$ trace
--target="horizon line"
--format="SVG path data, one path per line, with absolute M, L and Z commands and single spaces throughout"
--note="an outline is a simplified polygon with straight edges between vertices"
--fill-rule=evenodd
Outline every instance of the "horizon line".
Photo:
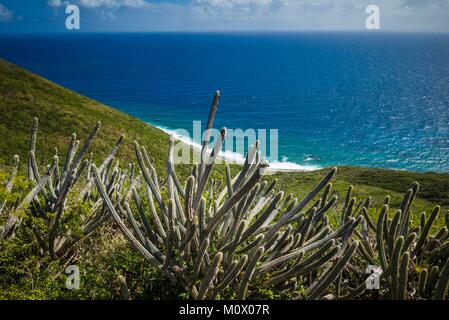
M 98 30 L 98 31 L 69 30 L 55 31 L 22 31 L 4 32 L 0 31 L 0 35 L 40 35 L 63 34 L 167 34 L 171 33 L 184 34 L 232 34 L 255 33 L 357 33 L 376 34 L 380 33 L 385 34 L 385 33 L 396 34 L 449 34 L 449 31 L 409 30 L 383 30 L 347 29 L 330 30 L 324 29 L 304 29 L 300 30 L 295 29 L 275 30 L 253 30 L 249 29 L 247 30 L 244 29 L 240 30 L 165 30 L 146 30 L 124 31 L 119 31 L 115 30 L 105 31 Z

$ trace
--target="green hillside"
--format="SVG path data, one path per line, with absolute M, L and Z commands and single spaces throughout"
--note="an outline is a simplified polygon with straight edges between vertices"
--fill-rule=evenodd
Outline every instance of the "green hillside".
M 40 122 L 37 144 L 39 163 L 49 162 L 55 145 L 64 153 L 71 134 L 75 131 L 80 139 L 84 139 L 98 120 L 102 121 L 102 127 L 93 145 L 96 157 L 103 157 L 122 133 L 126 135 L 126 141 L 118 153 L 118 157 L 124 163 L 135 160 L 131 142 L 137 140 L 146 147 L 160 172 L 164 171 L 168 140 L 168 136 L 159 129 L 152 127 L 133 117 L 55 84 L 10 63 L 0 60 L 0 136 L 0 161 L 7 165 L 14 154 L 18 154 L 22 160 L 26 159 L 29 141 L 29 132 L 34 117 L 38 117 Z M 342 195 L 350 184 L 354 185 L 355 195 L 360 198 L 372 196 L 375 204 L 380 204 L 386 194 L 392 196 L 392 205 L 398 205 L 403 194 L 414 180 L 419 181 L 421 185 L 416 211 L 428 210 L 436 204 L 449 205 L 449 174 L 433 173 L 420 173 L 353 167 L 341 167 L 334 183 L 336 191 Z M 310 173 L 281 173 L 273 176 L 279 180 L 279 188 L 296 196 L 300 196 L 322 177 L 327 169 Z M 204 115 L 206 119 L 209 109 L 210 97 L 204 97 Z M 217 169 L 217 176 L 223 172 L 223 167 Z
M 15 153 L 22 159 L 26 159 L 28 150 L 30 131 L 34 116 L 39 118 L 39 130 L 37 142 L 37 155 L 39 162 L 51 159 L 55 145 L 61 150 L 61 154 L 65 153 L 67 145 L 73 132 L 77 133 L 79 139 L 84 139 L 99 119 L 102 123 L 102 127 L 93 145 L 95 156 L 102 157 L 110 150 L 121 134 L 125 134 L 127 143 L 122 146 L 117 157 L 127 162 L 129 161 L 129 155 L 133 153 L 130 141 L 137 140 L 148 147 L 148 150 L 155 159 L 158 167 L 163 165 L 168 143 L 168 136 L 157 128 L 152 127 L 137 119 L 53 83 L 5 61 L 0 60 L 0 137 L 0 161 L 7 164 Z M 43 155 L 47 159 L 42 159 Z

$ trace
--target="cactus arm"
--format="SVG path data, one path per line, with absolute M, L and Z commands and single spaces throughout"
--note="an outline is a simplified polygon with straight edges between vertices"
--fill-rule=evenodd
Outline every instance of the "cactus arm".
M 281 216 L 276 224 L 269 232 L 266 238 L 267 239 L 271 238 L 277 230 L 278 230 L 289 221 L 291 217 L 292 217 L 302 209 L 319 193 L 321 189 L 325 187 L 332 178 L 333 178 L 337 171 L 337 168 L 333 168 L 307 196 L 294 208 L 289 212 Z
M 415 181 L 412 184 L 412 193 L 409 200 L 404 205 L 401 209 L 403 213 L 404 218 L 401 224 L 401 235 L 405 236 L 406 235 L 408 234 L 409 230 L 410 211 L 412 203 L 414 200 L 419 190 L 419 183 Z
M 97 123 L 86 140 L 77 157 L 73 163 L 70 168 L 70 170 L 77 169 L 81 162 L 85 154 L 86 154 L 96 135 L 101 126 L 101 122 L 99 120 Z
M 254 241 L 253 241 L 246 246 L 238 250 L 236 253 L 239 254 L 245 253 L 255 248 L 256 247 L 258 247 L 263 240 L 264 239 L 264 235 L 263 234 L 259 234 L 259 235 L 255 237 Z
M 398 232 L 399 226 L 399 222 L 401 218 L 402 213 L 401 210 L 397 210 L 394 216 L 389 229 L 389 233 L 387 236 L 388 242 L 387 240 L 389 252 L 389 256 L 391 256 L 393 252 L 396 241 L 396 236 Z
M 117 153 L 121 145 L 123 144 L 125 136 L 121 134 L 119 138 L 108 155 L 104 160 L 100 166 L 98 168 L 99 172 L 102 172 L 107 165 L 108 164 L 111 162 Z
M 207 225 L 205 232 L 206 234 L 210 234 L 216 227 L 218 223 L 229 210 L 244 197 L 245 197 L 248 191 L 252 189 L 252 188 L 260 179 L 263 173 L 262 170 L 268 165 L 265 163 L 263 163 L 258 166 L 259 170 L 256 170 L 254 173 L 242 187 L 234 194 L 219 208 L 217 213 L 212 217 Z
M 73 160 L 74 155 L 76 151 L 77 145 L 76 135 L 74 132 L 71 136 L 71 138 L 68 150 L 66 154 L 65 162 L 63 168 L 58 188 L 59 189 L 69 173 L 69 169 Z
M 205 238 L 202 243 L 199 249 L 198 254 L 194 262 L 193 274 L 193 278 L 196 279 L 198 278 L 201 268 L 205 255 L 207 255 L 207 249 L 208 251 L 210 241 L 209 238 Z
M 403 249 L 402 248 L 402 253 L 403 253 L 409 250 L 411 246 L 414 242 L 417 236 L 417 234 L 416 233 L 412 233 L 408 235 L 404 242 Z
M 146 215 L 142 206 L 142 204 L 139 196 L 135 188 L 133 186 L 132 191 L 133 197 L 140 216 L 142 222 L 145 228 L 146 232 L 154 242 L 161 242 L 158 236 L 159 235 L 162 240 L 166 240 L 166 235 L 164 230 L 159 220 L 158 221 L 154 221 L 154 223 L 156 227 L 155 229 L 157 233 L 154 232 Z
M 128 203 L 125 203 L 125 207 L 126 211 L 124 212 L 126 215 L 139 239 L 141 244 L 157 259 L 162 263 L 165 261 L 165 257 L 156 245 L 153 244 L 149 239 L 145 238 L 136 221 L 134 218 L 133 214 L 130 207 Z
M 130 295 L 130 293 L 127 285 L 126 280 L 122 275 L 119 275 L 116 280 L 118 282 L 123 300 L 131 300 Z
M 366 209 L 363 208 L 362 211 L 361 211 L 369 226 L 374 232 L 377 232 L 377 227 L 372 220 L 368 213 Z
M 434 299 L 437 300 L 444 300 L 448 290 L 449 284 L 449 258 L 448 258 L 442 270 L 438 281 L 436 286 Z
M 60 192 L 53 208 L 56 213 L 52 220 L 50 221 L 49 230 L 49 250 L 51 255 L 54 259 L 58 259 L 55 251 L 55 242 L 59 228 L 60 221 L 62 216 L 64 212 L 65 202 L 70 190 L 70 188 L 73 183 L 75 179 L 76 173 L 73 169 L 71 173 L 67 178 L 64 183 L 63 187 Z
M 239 286 L 237 290 L 237 299 L 240 300 L 244 300 L 246 296 L 248 285 L 254 274 L 255 269 L 257 264 L 261 258 L 264 252 L 264 247 L 262 246 L 257 249 L 257 250 L 252 256 L 249 260 L 249 261 L 248 265 L 242 277 L 242 279 Z
M 217 295 L 229 285 L 238 275 L 242 270 L 246 264 L 248 260 L 248 256 L 244 255 L 238 262 L 238 264 L 235 260 L 231 265 L 229 269 L 229 271 L 223 280 L 215 287 L 214 291 L 213 298 Z
M 434 285 L 436 284 L 438 278 L 439 272 L 440 271 L 438 266 L 434 266 L 430 269 L 426 284 L 425 292 L 426 296 L 431 296 L 434 289 Z
M 220 91 L 217 90 L 214 96 L 209 115 L 203 141 L 202 142 L 201 157 L 201 161 L 200 166 L 198 172 L 198 179 L 200 182 L 203 176 L 204 168 L 204 166 L 206 161 L 207 145 L 209 144 L 211 135 L 211 130 L 213 125 L 215 114 L 216 113 L 220 97 Z
M 398 295 L 399 279 L 400 278 L 399 274 L 400 262 L 401 258 L 400 254 L 402 250 L 404 239 L 401 235 L 395 243 L 391 258 L 391 263 L 389 271 L 390 282 L 391 286 L 391 295 L 392 299 L 398 299 Z
M 402 253 L 399 271 L 399 279 L 398 290 L 396 295 L 397 299 L 404 300 L 408 299 L 407 298 L 407 294 L 408 272 L 410 255 L 409 252 Z
M 143 157 L 137 141 L 134 141 L 134 145 L 136 154 L 141 171 L 143 176 L 153 195 L 155 195 L 156 199 L 163 214 L 167 215 L 168 213 L 165 205 L 163 201 L 160 193 L 158 189 L 155 184 L 157 183 L 157 181 L 153 182 L 152 178 L 149 171 L 147 167 L 145 166 Z
M 195 298 L 197 300 L 201 300 L 205 298 L 207 293 L 210 289 L 212 284 L 216 277 L 223 257 L 223 253 L 219 252 L 215 254 L 213 261 L 206 275 L 201 283 L 198 293 Z
M 331 198 L 323 207 L 318 210 L 317 211 L 314 217 L 314 222 L 315 222 L 323 218 L 325 213 L 331 209 L 337 202 L 338 201 L 338 197 L 339 196 L 335 195 L 331 197 Z M 292 221 L 291 219 L 290 221 Z
M 333 232 L 322 239 L 313 243 L 305 244 L 305 246 L 298 248 L 286 254 L 267 263 L 262 265 L 259 270 L 259 274 L 260 273 L 264 272 L 285 262 L 291 259 L 298 257 L 301 251 L 307 252 L 315 249 L 325 244 L 330 240 L 335 239 L 341 236 L 353 228 L 355 224 L 355 219 L 351 217 L 345 224 L 338 229 Z
M 10 193 L 12 190 L 14 185 L 14 181 L 16 177 L 18 169 L 19 161 L 19 156 L 14 154 L 13 161 L 8 177 L 8 178 L 5 189 L 6 189 L 6 192 Z M 8 200 L 4 200 L 6 201 L 0 202 L 0 217 L 6 205 L 7 201 Z M 2 233 L 0 230 L 0 238 Z
M 149 260 L 151 264 L 161 269 L 162 265 L 144 246 L 143 247 L 140 243 L 126 226 L 117 212 L 105 189 L 103 184 L 101 182 L 97 168 L 93 163 L 92 167 L 93 175 L 98 191 L 102 197 L 105 203 L 117 224 L 120 229 L 133 247 Z
M 33 123 L 31 133 L 30 144 L 29 151 L 34 152 L 35 152 L 36 146 L 36 142 L 38 127 L 39 122 L 37 117 L 36 116 L 33 120 Z M 34 180 L 34 175 L 32 169 L 31 162 L 30 164 L 30 159 L 28 159 L 28 180 Z
M 202 167 L 200 170 L 202 173 L 199 179 L 198 178 L 198 183 L 196 193 L 193 204 L 195 209 L 197 209 L 201 198 L 209 178 L 216 159 L 220 151 L 221 147 L 226 135 L 226 128 L 221 129 L 221 136 L 216 142 L 207 160 L 202 159 L 201 166 Z M 207 151 L 207 147 L 206 149 L 205 151 Z
M 384 238 L 384 226 L 385 226 L 384 222 L 387 217 L 388 206 L 386 203 L 382 208 L 378 219 L 376 236 L 377 244 L 377 249 L 382 269 L 386 271 L 388 267 L 385 249 Z
M 425 291 L 428 275 L 428 273 L 427 269 L 423 268 L 419 274 L 418 295 L 419 294 L 420 297 L 425 297 L 426 294 Z
M 247 156 L 241 170 L 237 176 L 233 185 L 234 192 L 239 189 L 240 186 L 242 182 L 244 182 L 246 176 L 252 165 L 253 166 L 257 166 L 257 162 L 253 164 L 255 156 L 257 152 L 257 145 L 251 145 L 248 151 Z
M 0 239 L 4 239 L 12 234 L 17 226 L 19 219 L 17 213 L 29 204 L 37 195 L 42 189 L 45 185 L 47 181 L 51 171 L 55 169 L 55 161 L 38 183 L 27 195 L 19 204 L 10 214 L 7 221 L 4 226 L 1 234 L 0 235 Z
M 318 299 L 322 294 L 329 286 L 338 276 L 345 267 L 353 255 L 356 250 L 358 246 L 358 241 L 354 241 L 345 253 L 337 263 L 327 272 L 322 276 L 316 286 L 311 286 L 308 291 L 309 294 L 307 298 L 309 300 Z
M 362 282 L 361 284 L 354 289 L 353 289 L 347 294 L 346 295 L 339 298 L 341 300 L 352 300 L 356 298 L 366 291 L 366 286 L 365 282 Z
M 229 251 L 234 252 L 242 236 L 244 228 L 245 228 L 246 221 L 245 220 L 241 220 L 236 230 L 235 237 L 235 238 L 230 240 L 230 242 L 223 246 L 220 250 L 220 251 L 225 252 Z
M 372 265 L 376 265 L 376 262 L 372 254 L 369 252 L 370 248 L 366 243 L 366 242 L 362 240 L 359 249 L 360 252 L 362 257 L 369 263 Z
M 14 181 L 17 175 L 18 168 L 19 162 L 19 157 L 18 155 L 14 155 L 13 158 L 13 162 L 9 173 L 8 178 L 6 185 L 6 190 L 7 192 L 11 192 L 13 187 Z
M 417 242 L 415 249 L 415 254 L 419 254 L 426 241 L 431 228 L 438 215 L 440 210 L 440 206 L 436 206 L 432 212 L 429 218 L 423 228 L 420 236 Z
M 39 181 L 40 180 L 40 176 L 38 168 L 35 157 L 35 152 L 33 151 L 29 151 L 29 165 L 30 165 L 33 177 L 33 180 Z
M 342 209 L 341 219 L 340 224 L 342 225 L 346 220 L 348 208 L 352 199 L 353 186 L 351 184 L 348 188 L 345 198 L 345 200 Z
M 300 261 L 304 254 L 304 251 L 298 256 L 297 264 L 285 272 L 270 279 L 270 284 L 276 285 L 294 276 L 298 277 L 302 275 L 310 272 L 317 269 L 322 266 L 330 260 L 337 253 L 338 249 L 335 245 L 335 240 L 331 240 L 324 245 L 318 250 L 304 261 Z

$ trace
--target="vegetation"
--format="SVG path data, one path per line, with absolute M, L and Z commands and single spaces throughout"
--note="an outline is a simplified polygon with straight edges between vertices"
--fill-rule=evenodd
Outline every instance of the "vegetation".
M 139 121 L 60 87 L 5 62 L 1 62 L 1 108 L 6 120 L 0 124 L 4 134 L 17 134 L 18 139 L 5 141 L 11 154 L 0 154 L 5 161 L 14 154 L 12 165 L 3 168 L 2 178 L 5 182 L 0 189 L 0 298 L 94 298 L 107 299 L 119 297 L 119 287 L 124 298 L 266 298 L 333 299 L 364 298 L 400 299 L 444 299 L 447 291 L 449 268 L 449 215 L 434 202 L 446 204 L 449 188 L 447 174 L 425 174 L 358 168 L 325 169 L 311 173 L 285 173 L 266 177 L 262 175 L 267 164 L 258 157 L 257 145 L 253 146 L 244 166 L 213 165 L 216 151 L 202 158 L 213 160 L 195 167 L 175 166 L 172 161 L 173 142 L 162 132 Z M 382 266 L 381 291 L 365 291 L 365 268 L 369 265 Z M 83 271 L 80 290 L 68 290 L 65 286 L 65 266 L 75 264 Z M 83 143 L 65 131 L 70 122 L 79 122 L 76 129 L 84 139 Z M 31 134 L 23 123 L 33 123 Z M 214 113 L 219 99 L 216 95 L 212 109 Z M 355 196 L 364 199 L 358 203 Z

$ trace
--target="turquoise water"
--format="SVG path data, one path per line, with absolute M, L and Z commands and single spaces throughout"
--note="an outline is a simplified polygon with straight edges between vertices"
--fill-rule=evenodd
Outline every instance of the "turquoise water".
M 183 128 L 192 131 L 192 120 L 206 120 L 213 94 L 218 88 L 223 92 L 215 125 L 231 128 L 279 129 L 279 161 L 290 162 L 308 167 L 336 165 L 352 165 L 425 171 L 449 172 L 449 34 L 331 33 L 285 33 L 179 34 L 160 34 L 97 34 L 22 36 L 0 36 L 0 56 L 83 94 L 115 107 L 145 121 L 168 129 Z

